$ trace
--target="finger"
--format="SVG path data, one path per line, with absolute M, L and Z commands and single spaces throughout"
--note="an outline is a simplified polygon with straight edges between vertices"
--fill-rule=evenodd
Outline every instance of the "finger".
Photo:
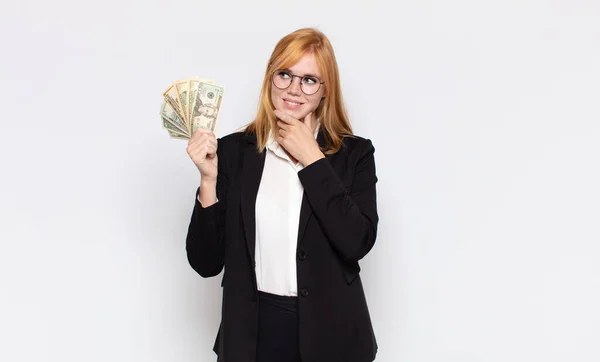
M 217 149 L 217 147 L 216 143 L 210 142 L 208 142 L 206 146 L 207 151 L 209 151 L 211 153 L 216 153 Z
M 202 154 L 203 146 L 201 145 L 196 145 L 194 146 L 189 148 L 188 150 L 188 154 L 192 157 L 204 156 Z
M 213 133 L 209 131 L 208 133 L 206 132 L 195 133 L 190 143 L 191 144 L 198 144 L 206 142 L 216 142 L 216 138 L 214 134 Z
M 205 138 L 200 134 L 196 134 L 191 138 L 189 142 L 189 146 L 194 146 L 203 143 L 205 140 Z
M 189 144 L 194 144 L 200 142 L 203 138 L 203 133 L 195 132 L 190 138 Z
M 209 134 L 213 134 L 213 132 L 207 129 L 199 127 L 200 128 L 197 128 L 194 132 L 194 134 L 198 133 L 202 134 L 205 133 Z
M 290 126 L 290 125 L 282 121 L 278 121 L 277 124 L 280 129 L 288 130 Z
M 208 134 L 204 134 L 199 141 L 203 143 L 206 143 L 217 144 L 217 139 L 212 135 Z
M 199 128 L 195 130 L 191 138 L 194 139 L 196 139 L 209 136 L 214 137 L 214 133 L 211 131 L 206 129 L 200 128 Z
M 217 142 L 217 140 L 213 133 L 201 133 L 197 138 L 197 142 L 201 143 L 206 142 L 213 142 L 213 143 Z
M 201 139 L 196 142 L 193 143 L 188 146 L 188 153 L 196 153 L 203 148 L 207 146 L 206 145 L 211 143 L 212 142 L 208 139 Z
M 212 131 L 199 128 L 201 129 L 196 130 L 195 134 L 197 134 L 197 137 L 202 138 L 209 138 L 216 139 L 216 137 L 214 133 Z
M 298 120 L 290 116 L 284 112 L 276 109 L 274 112 L 277 117 L 278 118 L 282 121 L 288 124 L 292 125 L 295 123 L 299 122 Z

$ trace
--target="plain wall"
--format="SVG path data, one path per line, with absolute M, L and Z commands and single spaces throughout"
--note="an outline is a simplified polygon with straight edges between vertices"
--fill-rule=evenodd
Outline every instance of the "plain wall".
M 332 40 L 340 67 L 343 93 L 356 133 L 373 141 L 376 151 L 380 224 L 376 248 L 361 262 L 363 281 L 380 349 L 377 362 L 600 361 L 600 107 L 600 2 L 579 0 L 441 1 L 239 1 L 44 1 L 2 0 L 0 7 L 0 241 L 0 361 L 172 362 L 215 361 L 212 347 L 220 314 L 221 276 L 204 280 L 187 265 L 184 242 L 200 175 L 186 154 L 186 142 L 169 138 L 158 115 L 164 89 L 175 80 L 193 76 L 210 77 L 227 89 L 218 128 L 221 137 L 253 119 L 268 57 L 279 38 L 300 27 L 318 27 Z

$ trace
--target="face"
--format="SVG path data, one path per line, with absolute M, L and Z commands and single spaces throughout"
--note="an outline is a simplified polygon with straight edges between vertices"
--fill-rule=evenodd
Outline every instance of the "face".
M 203 116 L 208 117 L 214 117 L 216 111 L 213 107 L 207 106 L 202 106 L 200 110 L 200 112 Z
M 285 89 L 279 89 L 273 83 L 271 86 L 271 100 L 276 109 L 281 110 L 292 117 L 301 120 L 310 112 L 315 110 L 319 105 L 324 93 L 325 84 L 322 84 L 319 89 L 315 94 L 308 95 L 303 92 L 301 86 L 302 76 L 312 75 L 311 79 L 304 80 L 304 89 L 309 91 L 311 87 L 319 86 L 313 82 L 322 82 L 323 78 L 313 54 L 306 54 L 294 65 L 286 70 L 288 74 L 298 75 L 299 77 L 294 77 L 291 85 Z M 287 74 L 275 74 L 275 77 L 280 77 L 282 80 L 290 78 Z

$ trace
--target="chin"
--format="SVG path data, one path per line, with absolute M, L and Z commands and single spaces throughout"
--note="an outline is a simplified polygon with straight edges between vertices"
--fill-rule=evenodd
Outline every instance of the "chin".
M 280 110 L 287 114 L 288 115 L 297 119 L 299 119 L 300 116 L 304 117 L 307 113 L 309 113 L 304 110 L 304 105 L 302 106 L 298 109 L 291 109 L 284 104 L 284 102 L 279 102 L 275 104 L 275 108 Z
M 309 112 L 303 110 L 299 110 L 293 111 L 285 110 L 285 112 L 294 118 L 295 118 L 301 121 L 304 119 Z

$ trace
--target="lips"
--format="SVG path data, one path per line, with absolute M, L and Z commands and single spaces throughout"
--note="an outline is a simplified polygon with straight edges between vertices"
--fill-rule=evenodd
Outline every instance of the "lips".
M 303 104 L 302 102 L 294 101 L 295 100 L 286 99 L 284 98 L 283 100 L 286 104 L 291 106 L 293 107 L 297 107 Z

